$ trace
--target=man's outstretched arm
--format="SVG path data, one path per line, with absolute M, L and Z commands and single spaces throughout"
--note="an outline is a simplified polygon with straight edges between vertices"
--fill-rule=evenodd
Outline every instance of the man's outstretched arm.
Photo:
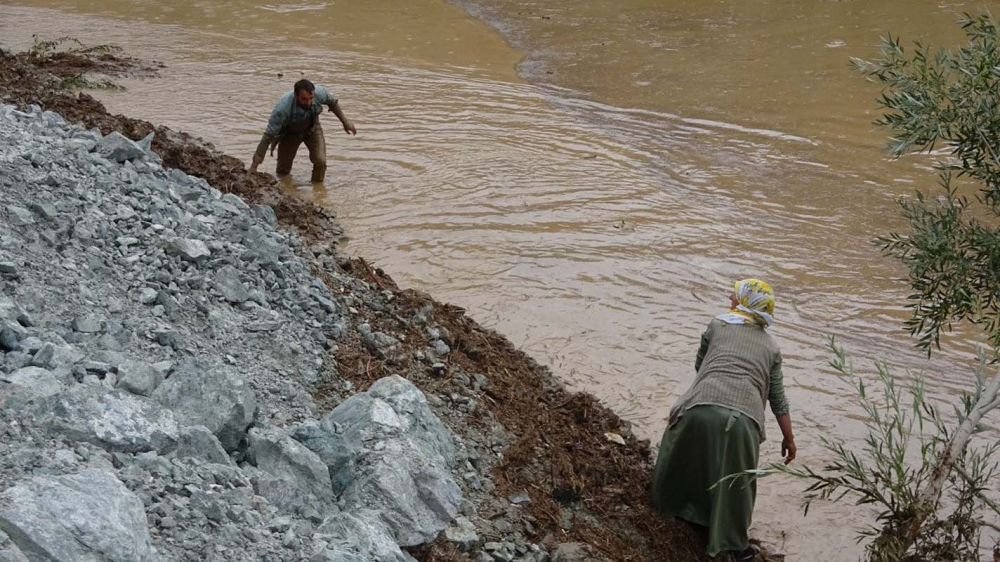
M 338 100 L 334 100 L 329 106 L 330 110 L 336 115 L 342 124 L 345 131 L 348 134 L 356 135 L 357 133 L 356 128 L 352 122 L 346 117 L 339 105 Z
M 279 100 L 270 117 L 265 131 L 254 153 L 250 169 L 251 172 L 256 172 L 259 165 L 266 157 L 268 147 L 274 145 L 279 135 L 286 116 L 282 108 L 282 104 Z

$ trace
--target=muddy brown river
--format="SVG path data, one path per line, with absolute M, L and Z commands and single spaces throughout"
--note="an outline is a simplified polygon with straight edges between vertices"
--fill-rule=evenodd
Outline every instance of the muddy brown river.
M 382 266 L 402 285 L 416 287 L 464 307 L 479 321 L 505 334 L 576 388 L 593 392 L 655 442 L 669 407 L 693 378 L 694 355 L 702 328 L 727 305 L 731 281 L 752 275 L 771 281 L 779 296 L 773 333 L 784 351 L 786 383 L 799 445 L 799 462 L 822 465 L 821 435 L 858 443 L 863 419 L 848 390 L 830 371 L 826 338 L 835 334 L 866 373 L 875 356 L 926 374 L 934 399 L 952 401 L 970 382 L 975 332 L 959 333 L 931 362 L 914 350 L 900 323 L 907 317 L 901 268 L 876 250 L 872 238 L 903 226 L 893 198 L 935 185 L 929 158 L 884 159 L 884 132 L 872 130 L 877 90 L 850 71 L 849 56 L 873 56 L 884 32 L 951 46 L 962 39 L 953 20 L 976 3 L 914 0 L 620 0 L 487 1 L 251 1 L 0 0 L 0 42 L 26 49 L 35 34 L 48 39 L 70 34 L 89 44 L 115 43 L 134 55 L 166 64 L 160 78 L 126 81 L 127 92 L 97 92 L 111 110 L 191 132 L 248 161 L 276 98 L 302 75 L 330 88 L 359 128 L 357 138 L 343 135 L 332 116 L 325 119 L 330 168 L 326 185 L 311 186 L 303 148 L 289 188 L 336 210 L 347 231 L 346 249 Z M 848 505 L 814 505 L 805 519 L 798 508 L 801 483 L 774 478 L 762 483 L 753 532 L 795 560 L 856 560 L 862 551 L 853 540 L 867 513 Z M 779 460 L 778 438 L 762 445 L 762 462 Z

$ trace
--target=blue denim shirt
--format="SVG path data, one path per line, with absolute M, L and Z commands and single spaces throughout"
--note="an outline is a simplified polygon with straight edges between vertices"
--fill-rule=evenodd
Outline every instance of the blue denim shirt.
M 269 119 L 265 134 L 269 138 L 276 139 L 280 137 L 288 125 L 310 117 L 317 117 L 322 111 L 323 105 L 333 108 L 337 103 L 337 99 L 330 94 L 326 89 L 320 86 L 316 86 L 312 105 L 310 109 L 303 109 L 295 102 L 293 90 L 288 91 L 280 97 Z

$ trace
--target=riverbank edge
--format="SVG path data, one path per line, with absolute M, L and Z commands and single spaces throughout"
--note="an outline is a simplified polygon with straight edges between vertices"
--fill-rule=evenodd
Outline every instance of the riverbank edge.
M 234 193 L 250 203 L 270 205 L 276 212 L 279 224 L 309 241 L 308 261 L 333 292 L 351 291 L 329 274 L 331 261 L 317 259 L 321 255 L 335 255 L 335 267 L 363 282 L 371 291 L 392 295 L 392 310 L 370 308 L 365 298 L 358 298 L 357 323 L 369 325 L 372 330 L 401 335 L 399 347 L 387 354 L 375 349 L 356 331 L 331 338 L 329 349 L 341 378 L 351 382 L 354 390 L 363 390 L 382 377 L 399 373 L 426 393 L 450 397 L 461 383 L 452 373 L 478 373 L 490 381 L 480 410 L 464 417 L 464 427 L 450 427 L 457 435 L 488 434 L 497 422 L 513 437 L 493 466 L 494 496 L 505 499 L 527 492 L 531 501 L 521 507 L 532 538 L 551 545 L 573 541 L 589 544 L 601 557 L 611 560 L 705 560 L 698 538 L 685 526 L 658 517 L 649 506 L 647 488 L 651 473 L 649 441 L 635 439 L 626 423 L 589 394 L 569 392 L 547 368 L 513 346 L 505 337 L 476 323 L 459 307 L 438 302 L 425 292 L 400 289 L 383 270 L 369 266 L 364 259 L 348 259 L 338 254 L 335 245 L 344 232 L 331 212 L 282 191 L 269 174 L 249 174 L 241 161 L 216 151 L 210 143 L 144 121 L 111 114 L 93 96 L 58 89 L 51 78 L 58 69 L 39 68 L 24 53 L 0 60 L 0 100 L 23 107 L 32 103 L 61 114 L 67 121 L 139 139 L 154 131 L 153 150 L 163 158 L 163 165 L 202 178 L 224 193 Z M 403 318 L 421 315 L 446 331 L 438 336 L 450 349 L 437 358 L 426 353 L 436 339 Z M 446 540 L 413 552 L 421 560 L 467 560 Z M 313 395 L 324 412 L 345 398 L 344 389 L 317 387 Z

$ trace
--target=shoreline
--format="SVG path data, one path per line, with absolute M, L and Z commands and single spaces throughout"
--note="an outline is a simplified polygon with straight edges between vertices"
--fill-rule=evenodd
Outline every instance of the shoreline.
M 656 517 L 645 496 L 651 469 L 648 442 L 635 439 L 626 423 L 588 394 L 567 392 L 551 372 L 511 345 L 503 336 L 480 326 L 457 307 L 438 303 L 425 293 L 410 290 L 400 291 L 384 271 L 370 268 L 363 259 L 347 259 L 337 254 L 336 243 L 342 232 L 333 214 L 282 191 L 268 174 L 247 175 L 243 163 L 190 136 L 135 119 L 111 115 L 88 94 L 71 95 L 46 88 L 46 76 L 20 55 L 14 59 L 0 59 L 0 100 L 23 107 L 37 101 L 44 109 L 59 112 L 67 121 L 100 128 L 105 135 L 117 131 L 137 141 L 153 131 L 152 151 L 162 156 L 164 169 L 176 169 L 203 179 L 222 192 L 238 195 L 249 203 L 272 206 L 280 227 L 297 233 L 304 242 L 302 256 L 333 295 L 343 295 L 352 312 L 345 328 L 326 332 L 326 344 L 338 378 L 311 390 L 321 414 L 344 401 L 348 392 L 366 390 L 375 380 L 399 373 L 427 394 L 433 409 L 459 437 L 486 452 L 468 465 L 480 482 L 480 489 L 465 483 L 477 520 L 502 522 L 503 526 L 553 551 L 564 543 L 586 543 L 608 560 L 705 560 L 692 533 L 684 526 Z M 443 538 L 412 553 L 422 560 L 466 560 L 453 542 Z M 480 531 L 483 554 L 490 538 L 502 539 L 505 531 L 495 528 Z M 18 80 L 10 79 L 13 67 L 18 66 Z

